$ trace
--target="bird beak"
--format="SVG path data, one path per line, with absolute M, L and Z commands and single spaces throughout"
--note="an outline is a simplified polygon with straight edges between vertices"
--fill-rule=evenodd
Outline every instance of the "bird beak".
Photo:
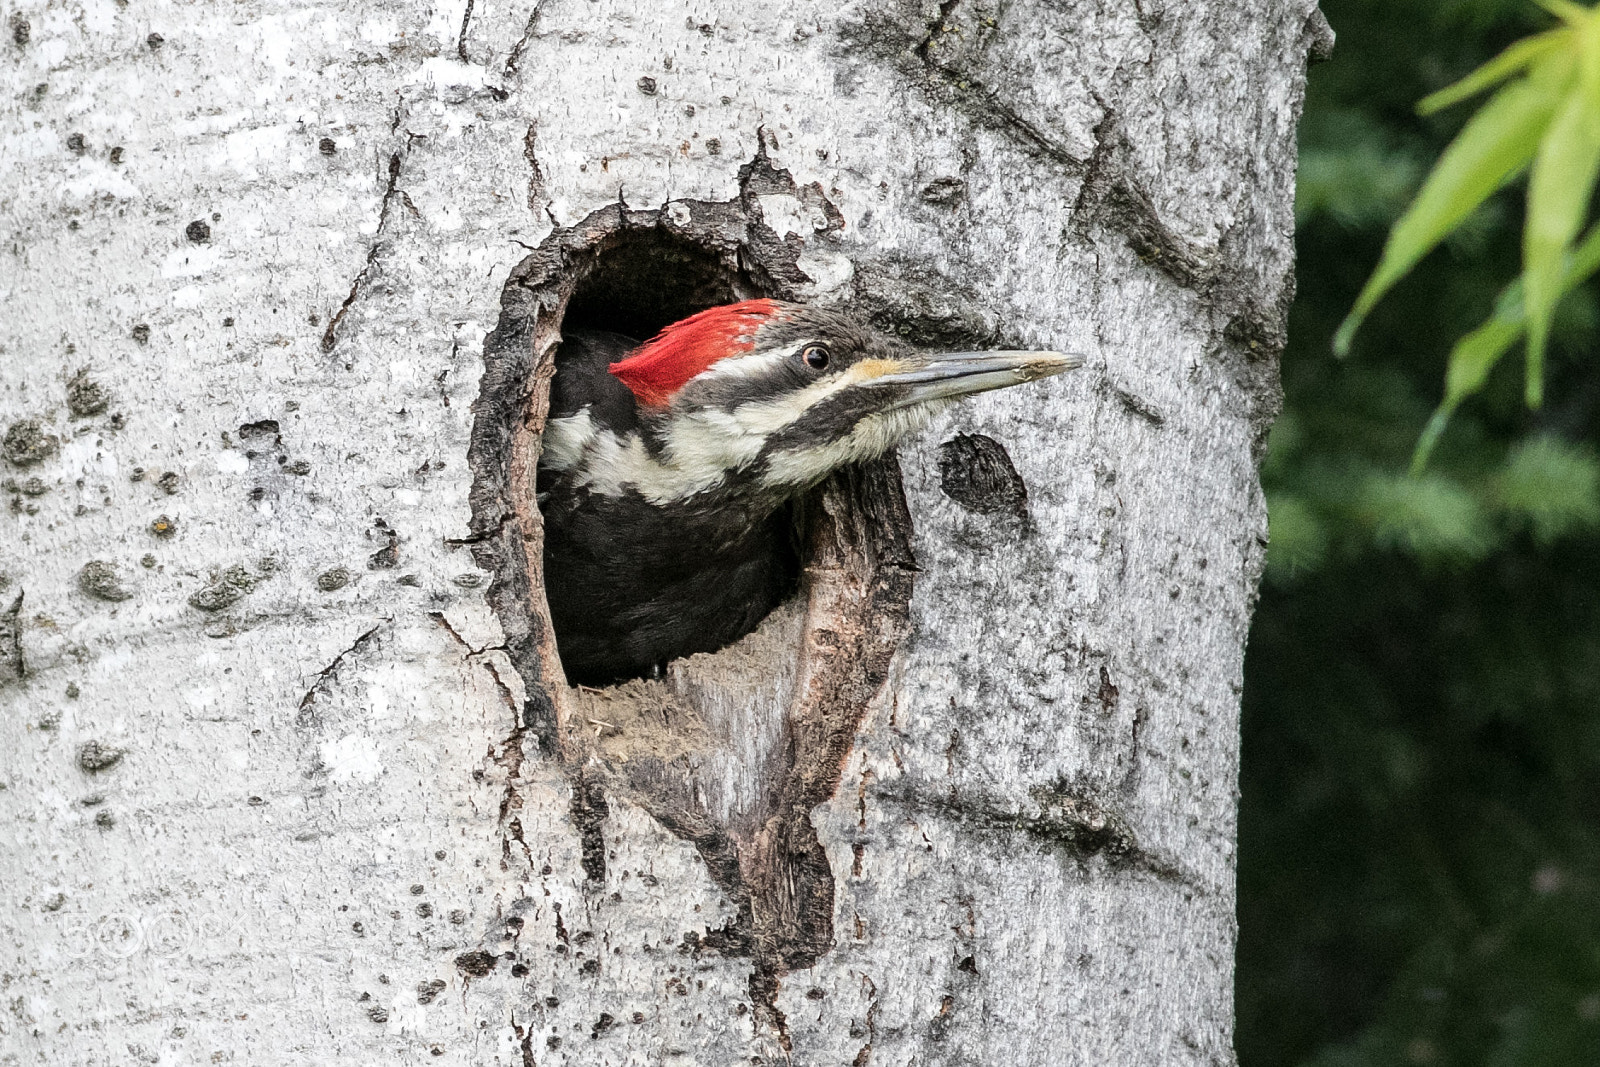
M 901 387 L 909 390 L 899 403 L 907 405 L 948 398 L 955 398 L 1024 383 L 1056 375 L 1082 365 L 1084 358 L 1077 354 L 1048 351 L 983 351 L 924 354 L 898 363 L 893 369 L 861 382 L 862 387 Z

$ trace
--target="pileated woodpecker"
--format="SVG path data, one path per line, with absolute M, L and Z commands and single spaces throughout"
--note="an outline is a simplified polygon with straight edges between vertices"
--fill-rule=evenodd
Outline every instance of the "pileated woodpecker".
M 763 299 L 716 307 L 672 324 L 643 345 L 616 333 L 569 330 L 559 350 L 538 470 L 538 497 L 544 518 L 546 594 L 568 681 L 592 685 L 651 674 L 670 659 L 722 647 L 747 633 L 796 587 L 799 565 L 792 507 L 804 493 L 840 467 L 881 456 L 959 397 L 1050 376 L 1079 365 L 1079 357 L 1053 352 L 923 352 L 827 309 Z

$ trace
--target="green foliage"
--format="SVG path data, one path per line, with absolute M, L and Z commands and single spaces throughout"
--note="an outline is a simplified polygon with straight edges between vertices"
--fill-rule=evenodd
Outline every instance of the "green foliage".
M 1464 129 L 1464 107 L 1419 116 L 1414 102 L 1457 82 L 1518 40 L 1550 28 L 1546 15 L 1522 0 L 1323 0 L 1339 38 L 1333 61 L 1313 69 L 1301 139 L 1298 288 L 1283 365 L 1286 410 L 1272 433 L 1262 475 L 1271 519 L 1268 568 L 1246 663 L 1239 872 L 1238 1046 L 1243 1067 L 1385 1067 L 1418 1064 L 1548 1067 L 1600 1063 L 1600 560 L 1600 303 L 1582 234 L 1562 269 L 1573 287 L 1549 319 L 1546 406 L 1531 412 L 1521 382 L 1498 364 L 1529 336 L 1518 275 L 1524 244 L 1517 188 L 1494 192 L 1373 307 L 1348 360 L 1334 359 L 1329 341 L 1434 160 Z M 1417 481 L 1402 476 L 1446 378 L 1452 419 L 1436 425 L 1434 461 Z M 1477 353 L 1454 354 L 1481 327 Z
M 1483 388 L 1489 374 L 1502 356 L 1520 341 L 1529 328 L 1523 279 L 1518 279 L 1501 292 L 1489 319 L 1459 340 L 1452 349 L 1446 374 L 1445 397 L 1422 433 L 1412 463 L 1413 473 L 1419 473 L 1427 463 L 1437 442 L 1460 403 Z M 1570 254 L 1564 253 L 1562 275 L 1558 286 L 1561 297 L 1573 293 L 1600 268 L 1600 226 L 1596 226 Z M 1546 338 L 1540 339 L 1538 366 L 1541 367 Z M 1542 393 L 1529 399 L 1542 402 Z M 1534 382 L 1534 371 L 1530 369 L 1529 383 Z
M 1385 128 L 1357 110 L 1332 110 L 1306 114 L 1303 122 L 1318 127 L 1314 132 L 1303 130 L 1305 143 L 1299 155 L 1295 213 L 1300 220 L 1323 216 L 1350 228 L 1388 226 L 1399 216 L 1415 189 L 1422 172 L 1422 160 L 1396 143 Z
M 1537 543 L 1549 545 L 1569 534 L 1600 526 L 1600 465 L 1589 448 L 1575 448 L 1554 437 L 1536 437 L 1515 447 L 1491 486 L 1492 497 L 1503 515 L 1523 519 Z
M 1472 119 L 1444 153 L 1405 214 L 1395 224 L 1380 263 L 1333 341 L 1337 351 L 1347 352 L 1352 335 L 1376 303 L 1391 287 L 1501 186 L 1521 172 L 1535 156 L 1560 102 L 1557 91 L 1571 80 L 1576 66 L 1564 50 L 1537 68 L 1538 78 L 1531 74 L 1502 89 Z
M 1253 632 L 1245 694 L 1245 770 L 1240 827 L 1239 1049 L 1242 1067 L 1390 1067 L 1409 1063 L 1493 1067 L 1583 1067 L 1600 1062 L 1600 791 L 1600 596 L 1600 554 L 1572 545 L 1547 556 L 1496 560 L 1458 571 L 1425 573 L 1411 560 L 1391 554 L 1314 572 L 1292 591 L 1268 587 Z
M 1526 169 L 1529 173 L 1520 283 L 1503 291 L 1489 320 L 1465 336 L 1451 355 L 1445 397 L 1417 448 L 1413 469 L 1421 469 L 1460 401 L 1480 390 L 1500 356 L 1527 335 L 1526 403 L 1536 409 L 1543 401 L 1544 363 L 1557 304 L 1600 265 L 1600 227 L 1583 244 L 1596 263 L 1585 265 L 1585 250 L 1573 248 L 1588 212 L 1600 167 L 1600 13 L 1563 0 L 1540 0 L 1561 19 L 1561 27 L 1519 40 L 1458 82 L 1425 98 L 1418 109 L 1426 115 L 1499 87 L 1447 147 L 1410 206 L 1394 224 L 1381 259 L 1334 338 L 1335 350 L 1345 354 L 1358 327 L 1386 293 L 1448 235 L 1462 226 L 1495 192 Z
M 1331 562 L 1352 562 L 1374 549 L 1400 551 L 1430 565 L 1468 565 L 1484 560 L 1527 532 L 1542 544 L 1600 529 L 1600 461 L 1593 448 L 1548 435 L 1538 435 L 1508 449 L 1501 463 L 1481 471 L 1431 472 L 1406 476 L 1395 469 L 1351 455 L 1335 460 L 1303 460 L 1300 467 L 1288 468 L 1278 429 L 1269 445 L 1276 450 L 1268 492 L 1270 550 L 1267 579 L 1287 585 L 1299 574 Z M 1280 426 L 1294 426 L 1292 413 Z M 1282 481 L 1290 481 L 1294 488 L 1278 488 Z

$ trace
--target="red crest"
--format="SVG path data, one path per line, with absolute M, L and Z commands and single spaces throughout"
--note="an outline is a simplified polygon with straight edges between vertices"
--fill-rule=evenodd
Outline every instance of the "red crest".
M 626 385 L 644 405 L 665 406 L 684 384 L 722 358 L 748 351 L 754 347 L 758 328 L 778 314 L 780 305 L 771 299 L 757 299 L 709 309 L 669 325 L 623 360 L 609 365 L 608 370 Z

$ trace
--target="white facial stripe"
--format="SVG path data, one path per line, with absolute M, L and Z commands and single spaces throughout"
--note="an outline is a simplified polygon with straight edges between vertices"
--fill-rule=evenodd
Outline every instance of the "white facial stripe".
M 749 402 L 740 405 L 732 411 L 711 413 L 729 420 L 738 426 L 740 432 L 758 435 L 763 438 L 787 426 L 822 401 L 848 388 L 878 376 L 878 368 L 859 362 L 840 374 L 820 379 L 797 391 L 767 401 Z
M 652 455 L 637 432 L 624 438 L 595 425 L 587 406 L 576 415 L 548 420 L 540 464 L 557 472 L 583 468 L 578 484 L 603 495 L 619 496 L 631 489 L 656 505 L 668 504 L 714 488 L 729 474 L 757 461 L 768 438 L 829 397 L 882 372 L 882 366 L 857 364 L 840 374 L 829 376 L 784 397 L 742 404 L 730 411 L 712 408 L 675 414 L 668 422 L 659 458 Z M 841 464 L 879 457 L 907 435 L 922 427 L 933 413 L 948 404 L 940 402 L 867 416 L 848 437 L 812 449 L 777 452 L 761 478 L 764 488 L 789 489 L 815 484 Z M 796 356 L 804 342 L 787 351 L 723 359 L 700 376 L 756 376 Z
M 577 464 L 595 437 L 597 431 L 590 413 L 590 406 L 585 405 L 576 415 L 548 419 L 541 440 L 540 465 L 559 472 L 570 469 Z
M 696 379 L 710 379 L 759 376 L 774 370 L 788 360 L 796 357 L 802 344 L 788 350 L 761 352 L 728 357 L 719 360 L 697 375 Z
M 771 455 L 762 476 L 763 484 L 771 488 L 803 488 L 819 482 L 837 468 L 850 463 L 867 461 L 881 457 L 908 436 L 924 428 L 934 415 L 953 404 L 954 400 L 942 399 L 891 410 L 862 418 L 848 436 L 808 449 L 782 450 Z

